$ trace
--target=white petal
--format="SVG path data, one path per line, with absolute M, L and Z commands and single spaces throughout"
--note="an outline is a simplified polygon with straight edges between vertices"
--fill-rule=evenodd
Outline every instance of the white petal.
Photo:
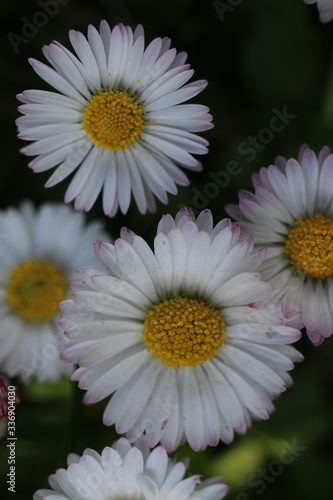
M 186 437 L 193 450 L 198 451 L 203 448 L 205 436 L 204 417 L 200 394 L 194 372 L 191 368 L 181 368 L 180 379 L 181 377 L 181 385 L 183 410 L 184 426 Z
M 229 280 L 219 289 L 218 289 L 214 295 L 214 302 L 217 307 L 226 307 L 244 305 L 266 298 L 271 294 L 272 287 L 268 283 L 261 281 L 261 273 L 240 273 Z
M 114 420 L 116 425 L 116 431 L 121 434 L 130 429 L 137 421 L 139 419 L 152 392 L 162 364 L 154 362 L 148 364 L 136 374 L 121 388 L 113 396 L 108 406 L 109 419 Z M 140 393 L 140 398 L 136 397 Z
M 312 150 L 307 149 L 302 156 L 302 160 L 301 164 L 303 169 L 303 173 L 305 181 L 306 186 L 307 208 L 307 213 L 312 214 L 315 209 L 315 203 L 317 194 L 318 180 L 319 171 L 318 166 L 318 162 L 316 156 Z
M 176 291 L 180 289 L 183 283 L 184 277 L 186 272 L 188 256 L 187 251 L 186 241 L 183 233 L 177 228 L 170 230 L 168 237 L 170 246 L 172 261 L 172 289 Z
M 107 170 L 105 181 L 103 188 L 103 210 L 106 215 L 110 215 L 116 199 L 117 199 L 117 171 L 116 163 L 114 154 L 107 154 L 105 153 L 104 157 L 104 161 L 108 161 L 109 164 Z
M 299 163 L 295 159 L 291 159 L 287 161 L 286 168 L 286 175 L 288 180 L 289 188 L 291 194 L 294 198 L 297 203 L 297 207 L 298 211 L 294 213 L 298 219 L 302 214 L 306 212 L 307 208 L 306 187 L 304 178 L 303 171 Z
M 321 211 L 325 211 L 329 203 L 331 202 L 332 198 L 333 171 L 333 155 L 329 155 L 324 162 L 320 170 L 318 185 L 318 194 L 320 197 L 318 201 L 319 206 L 317 207 Z
M 189 167 L 197 167 L 199 163 L 190 154 L 183 150 L 179 147 L 167 141 L 156 136 L 153 136 L 149 134 L 144 132 L 141 137 L 142 137 L 142 143 L 147 143 L 148 147 L 150 146 L 154 149 L 160 151 L 167 156 L 176 161 L 180 164 Z
M 146 267 L 140 257 L 132 246 L 127 242 L 119 238 L 115 243 L 115 250 L 118 261 L 121 267 L 123 267 L 132 284 L 135 286 L 154 302 L 158 296 L 152 279 Z
M 31 58 L 29 61 L 35 71 L 41 78 L 52 86 L 57 90 L 63 94 L 80 103 L 85 107 L 86 100 L 71 84 L 62 77 L 54 70 L 46 65 L 36 60 Z
M 79 169 L 76 173 L 67 189 L 65 196 L 65 203 L 69 203 L 76 197 L 83 186 L 86 182 L 91 173 L 93 168 L 97 168 L 95 164 L 98 159 L 100 155 L 97 148 L 93 147 L 90 151 L 87 156 L 82 163 Z

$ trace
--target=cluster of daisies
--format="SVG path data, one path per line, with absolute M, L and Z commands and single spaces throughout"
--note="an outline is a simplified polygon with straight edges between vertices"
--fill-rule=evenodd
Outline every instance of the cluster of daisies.
M 193 74 L 184 52 L 177 53 L 167 38 L 156 38 L 145 48 L 143 28 L 118 25 L 112 29 L 102 20 L 99 30 L 89 25 L 87 38 L 80 32 L 70 31 L 70 40 L 76 55 L 56 41 L 42 49 L 49 65 L 30 59 L 34 71 L 57 91 L 27 90 L 17 96 L 21 103 L 17 123 L 20 138 L 31 142 L 21 150 L 33 158 L 29 165 L 36 173 L 55 168 L 45 187 L 53 186 L 75 172 L 64 197 L 66 203 L 75 200 L 75 210 L 62 204 L 46 203 L 37 208 L 29 201 L 0 212 L 0 372 L 27 384 L 31 379 L 55 382 L 65 373 L 85 391 L 84 402 L 89 405 L 108 398 L 103 417 L 105 426 L 115 425 L 120 440 L 98 453 L 88 448 L 81 456 L 69 454 L 67 469 L 60 469 L 48 479 L 51 489 L 37 490 L 34 499 L 73 499 L 108 498 L 220 500 L 228 491 L 221 477 L 202 482 L 199 475 L 184 479 L 186 465 L 167 456 L 186 441 L 194 451 L 234 441 L 234 433 L 245 434 L 253 419 L 267 419 L 274 409 L 273 400 L 293 382 L 288 373 L 303 357 L 291 344 L 300 339 L 303 327 L 315 346 L 333 334 L 333 156 L 326 146 L 317 155 L 304 145 L 297 160 L 278 157 L 275 163 L 253 175 L 254 192 L 239 192 L 239 204 L 225 207 L 234 222 L 227 218 L 215 223 L 209 209 L 195 217 L 190 208 L 184 208 L 174 216 L 164 214 L 157 227 L 153 250 L 142 237 L 125 227 L 114 242 L 99 222 L 86 223 L 82 211 L 89 211 L 102 190 L 103 213 L 112 218 L 119 210 L 126 215 L 132 196 L 141 214 L 155 210 L 155 198 L 167 204 L 167 193 L 176 194 L 178 185 L 189 184 L 183 169 L 200 170 L 201 165 L 194 155 L 206 154 L 208 142 L 196 134 L 212 128 L 212 118 L 206 106 L 183 103 L 204 90 L 207 81 L 189 81 Z M 4 377 L 1 381 L 1 420 L 5 420 L 5 396 L 9 381 Z

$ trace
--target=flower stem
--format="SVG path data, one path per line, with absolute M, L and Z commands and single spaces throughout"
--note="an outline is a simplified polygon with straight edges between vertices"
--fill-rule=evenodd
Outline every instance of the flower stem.
M 73 384 L 72 392 L 72 397 L 71 412 L 70 419 L 64 433 L 62 443 L 59 449 L 57 460 L 57 468 L 62 467 L 66 467 L 67 463 L 67 455 L 70 453 L 75 451 L 75 447 L 76 445 L 82 419 L 83 410 L 82 405 L 82 399 L 83 395 L 82 391 L 78 388 L 77 384 Z

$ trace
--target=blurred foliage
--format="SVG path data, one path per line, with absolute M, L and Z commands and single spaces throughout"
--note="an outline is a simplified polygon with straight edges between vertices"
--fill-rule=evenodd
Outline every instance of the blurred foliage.
M 232 11 L 225 12 L 223 22 L 211 1 L 189 0 L 117 0 L 70 0 L 66 5 L 59 5 L 59 11 L 25 43 L 20 43 L 16 54 L 8 37 L 8 32 L 21 36 L 24 23 L 42 9 L 36 0 L 12 0 L 2 4 L 1 86 L 2 104 L 1 122 L 3 142 L 0 175 L 0 209 L 30 197 L 37 205 L 47 200 L 63 200 L 67 181 L 46 191 L 43 186 L 51 172 L 35 174 L 27 167 L 28 159 L 18 151 L 24 145 L 16 137 L 15 119 L 19 116 L 15 94 L 29 88 L 42 88 L 43 83 L 30 67 L 27 57 L 43 60 L 41 47 L 55 39 L 69 47 L 68 30 L 72 28 L 86 32 L 89 22 L 96 26 L 103 17 L 112 25 L 120 21 L 133 27 L 142 22 L 145 29 L 147 42 L 157 36 L 170 36 L 174 47 L 188 52 L 190 65 L 195 69 L 195 78 L 209 80 L 208 88 L 194 101 L 208 105 L 214 117 L 215 128 L 203 134 L 210 142 L 210 153 L 203 158 L 204 173 L 189 173 L 191 187 L 180 188 L 177 196 L 171 196 L 167 207 L 159 203 L 157 213 L 141 216 L 133 203 L 127 216 L 117 215 L 113 220 L 103 217 L 100 198 L 86 218 L 104 218 L 105 226 L 115 238 L 124 224 L 152 242 L 156 225 L 162 213 L 169 212 L 174 216 L 181 205 L 189 205 L 197 209 L 208 207 L 212 210 L 216 222 L 226 216 L 224 204 L 236 201 L 239 188 L 251 188 L 251 174 L 274 161 L 277 155 L 296 156 L 300 145 L 306 142 L 317 152 L 325 144 L 332 147 L 333 109 L 333 23 L 322 25 L 318 22 L 316 6 L 304 5 L 302 0 L 261 0 L 243 1 Z M 230 487 L 229 499 L 243 500 L 259 498 L 263 500 L 332 498 L 333 490 L 331 479 L 333 434 L 333 339 L 326 340 L 320 348 L 313 348 L 305 336 L 297 345 L 306 358 L 293 372 L 294 385 L 276 401 L 276 410 L 268 421 L 255 423 L 245 436 L 236 436 L 232 446 L 221 445 L 196 454 L 185 445 L 174 454 L 178 457 L 190 456 L 190 473 L 200 473 L 204 478 L 223 474 Z M 22 403 L 17 406 L 16 495 L 17 500 L 30 498 L 35 489 L 47 486 L 47 476 L 57 468 L 66 466 L 65 458 L 69 452 L 82 453 L 87 446 L 100 451 L 116 439 L 115 429 L 103 427 L 102 418 L 105 401 L 89 407 L 81 404 L 83 392 L 65 378 L 55 385 L 33 383 L 25 387 L 18 383 Z M 296 115 L 284 129 L 269 136 L 261 131 L 268 127 L 276 109 L 281 112 L 285 106 L 289 114 Z M 238 162 L 237 173 L 219 189 L 207 188 L 213 173 L 222 175 L 230 161 Z M 294 442 L 305 449 L 278 473 L 285 442 L 292 446 Z M 5 499 L 8 449 L 5 440 L 0 444 L 0 473 Z M 269 140 L 256 146 L 253 154 L 245 153 L 246 146 L 258 135 Z

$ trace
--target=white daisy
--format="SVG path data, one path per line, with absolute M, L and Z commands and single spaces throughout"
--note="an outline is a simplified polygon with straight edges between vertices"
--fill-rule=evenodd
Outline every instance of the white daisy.
M 114 393 L 104 411 L 104 424 L 116 426 L 116 431 L 134 441 L 145 433 L 152 448 L 160 441 L 170 452 L 186 440 L 194 450 L 203 450 L 207 445 L 216 446 L 220 439 L 227 443 L 232 442 L 234 430 L 244 434 L 252 418 L 267 419 L 273 408 L 272 400 L 292 382 L 288 372 L 302 356 L 289 345 L 301 336 L 298 330 L 284 326 L 279 315 L 254 308 L 249 305 L 266 297 L 272 288 L 261 280 L 256 270 L 265 256 L 264 249 L 252 254 L 253 238 L 239 239 L 239 228 L 227 219 L 223 220 L 214 228 L 211 213 L 206 209 L 196 219 L 190 209 L 182 209 L 175 218 L 164 216 L 158 226 L 154 253 L 142 238 L 124 228 L 114 245 L 98 241 L 95 247 L 97 258 L 106 266 L 107 274 L 97 274 L 92 270 L 77 270 L 79 279 L 71 283 L 72 299 L 60 304 L 63 313 L 59 323 L 65 331 L 62 359 L 80 365 L 72 376 L 86 392 L 84 402 L 90 405 Z
M 43 53 L 53 68 L 33 59 L 28 60 L 37 74 L 60 93 L 37 90 L 25 91 L 17 97 L 23 104 L 18 109 L 25 115 L 17 119 L 19 138 L 33 142 L 21 150 L 28 156 L 38 156 L 28 164 L 36 172 L 48 170 L 53 167 L 57 167 L 45 186 L 52 187 L 78 169 L 66 192 L 65 203 L 75 200 L 75 209 L 89 211 L 103 188 L 103 207 L 106 215 L 113 216 L 119 208 L 124 214 L 128 210 L 132 192 L 141 214 L 155 209 L 154 195 L 163 202 L 167 204 L 167 193 L 177 194 L 176 184 L 188 186 L 188 179 L 179 166 L 193 170 L 201 170 L 201 164 L 191 154 L 206 154 L 208 142 L 194 133 L 210 129 L 212 118 L 207 107 L 195 104 L 181 104 L 201 92 L 208 83 L 203 80 L 187 83 L 194 72 L 186 62 L 187 54 L 170 47 L 170 38 L 156 38 L 144 49 L 144 30 L 140 24 L 133 33 L 130 27 L 120 24 L 111 29 L 105 20 L 100 23 L 100 33 L 90 24 L 87 39 L 82 33 L 71 30 L 69 36 L 77 57 L 56 41 L 43 48 Z
M 306 4 L 312 4 L 317 3 L 317 6 L 319 14 L 319 18 L 321 22 L 325 24 L 326 23 L 330 22 L 333 18 L 333 0 L 304 0 L 305 5 Z
M 24 202 L 19 209 L 9 208 L 0 212 L 0 233 L 6 236 L 0 241 L 0 367 L 3 372 L 11 377 L 19 375 L 26 382 L 33 374 L 40 381 L 48 380 L 55 381 L 64 372 L 69 372 L 70 367 L 59 359 L 59 338 L 61 331 L 56 322 L 59 312 L 59 303 L 69 295 L 69 281 L 72 277 L 76 266 L 90 266 L 94 264 L 93 242 L 98 238 L 106 236 L 102 231 L 100 223 L 92 223 L 85 227 L 83 215 L 61 204 L 43 204 L 39 209 L 35 209 L 30 202 Z
M 97 500 L 109 498 L 144 500 L 219 500 L 225 497 L 228 489 L 221 477 L 202 482 L 199 476 L 193 476 L 183 480 L 186 468 L 183 462 L 174 462 L 169 458 L 165 449 L 160 446 L 151 451 L 143 440 L 134 447 L 125 438 L 121 438 L 111 447 L 105 447 L 100 455 L 92 449 L 86 449 L 81 457 L 72 453 L 68 457 L 68 469 L 60 469 L 49 477 L 49 483 L 53 490 L 39 490 L 33 495 L 34 500 L 50 499 Z
M 277 295 L 282 301 L 282 310 L 286 317 L 294 316 L 296 310 L 301 308 L 301 322 L 300 327 L 304 324 L 310 339 L 315 345 L 319 345 L 324 339 L 333 334 L 333 158 L 328 147 L 324 147 L 317 157 L 313 151 L 305 146 L 301 148 L 298 160 L 278 157 L 275 163 L 267 168 L 261 168 L 259 174 L 254 174 L 253 179 L 255 194 L 242 190 L 239 194 L 239 205 L 231 205 L 227 207 L 228 213 L 238 221 L 243 234 L 252 234 L 255 241 L 255 247 L 259 248 L 264 244 L 268 249 L 267 258 L 259 269 L 263 272 L 263 278 L 272 283 L 277 290 Z

